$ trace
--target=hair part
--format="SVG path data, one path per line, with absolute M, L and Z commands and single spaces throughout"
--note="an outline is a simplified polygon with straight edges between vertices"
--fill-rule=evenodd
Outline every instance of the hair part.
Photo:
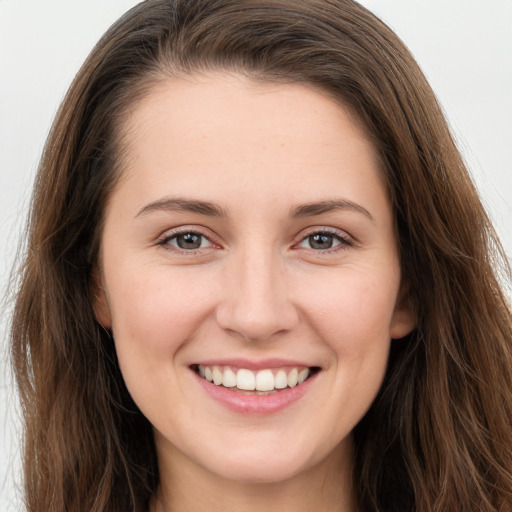
M 28 511 L 67 510 L 95 511 L 145 510 L 158 484 L 158 469 L 151 426 L 137 408 L 124 385 L 110 334 L 94 319 L 92 274 L 97 266 L 103 219 L 108 200 L 123 172 L 123 120 L 142 98 L 169 77 L 220 71 L 242 73 L 251 79 L 277 83 L 299 83 L 318 88 L 353 111 L 378 152 L 395 214 L 402 272 L 417 319 L 417 328 L 409 337 L 393 341 L 387 376 L 377 399 L 354 432 L 356 463 L 354 479 L 361 511 L 415 511 L 477 510 L 485 512 L 509 510 L 512 499 L 512 317 L 497 276 L 499 272 L 510 279 L 510 268 L 453 140 L 433 92 L 408 50 L 388 27 L 356 2 L 345 0 L 145 0 L 116 22 L 98 43 L 76 77 L 56 117 L 41 160 L 30 213 L 26 259 L 20 271 L 20 284 L 11 331 L 13 359 L 25 418 L 25 492 Z

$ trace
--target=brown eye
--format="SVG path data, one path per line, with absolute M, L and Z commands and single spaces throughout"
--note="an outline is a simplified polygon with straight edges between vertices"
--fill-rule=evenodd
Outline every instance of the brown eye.
M 326 231 L 320 231 L 318 232 L 312 233 L 304 238 L 298 245 L 301 248 L 312 249 L 316 251 L 327 251 L 331 249 L 340 248 L 351 245 L 350 241 L 341 234 L 333 233 Z
M 203 236 L 193 233 L 185 233 L 187 234 L 178 235 L 176 238 L 177 245 L 182 249 L 197 249 L 201 247 L 202 240 Z
M 201 233 L 191 232 L 182 232 L 184 233 L 179 233 L 168 238 L 163 242 L 166 244 L 185 251 L 191 251 L 200 249 L 211 246 L 211 242 L 203 235 Z
M 324 233 L 317 233 L 308 237 L 308 241 L 311 248 L 320 250 L 324 250 L 332 248 L 334 244 L 335 240 L 333 235 Z

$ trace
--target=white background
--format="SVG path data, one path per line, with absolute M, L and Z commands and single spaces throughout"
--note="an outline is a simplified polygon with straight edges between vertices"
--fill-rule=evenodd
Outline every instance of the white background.
M 386 21 L 403 39 L 415 55 L 440 99 L 461 149 L 504 243 L 507 254 L 512 255 L 512 106 L 512 0 L 363 0 L 362 3 Z M 34 174 L 47 132 L 58 105 L 74 75 L 94 44 L 113 21 L 138 1 L 130 0 L 0 0 L 0 297 L 4 294 L 24 220 Z M 9 371 L 5 335 L 9 305 L 0 320 L 0 511 L 7 512 L 22 510 L 13 474 L 19 471 L 19 432 L 14 389 Z

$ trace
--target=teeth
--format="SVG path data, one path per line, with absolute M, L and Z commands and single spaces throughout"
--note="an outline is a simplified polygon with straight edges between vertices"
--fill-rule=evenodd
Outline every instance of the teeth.
M 223 375 L 217 367 L 214 367 L 212 371 L 212 373 L 213 381 L 215 385 L 219 385 L 223 383 Z
M 282 389 L 286 388 L 288 384 L 287 381 L 287 376 L 285 371 L 283 370 L 279 370 L 276 375 L 275 378 L 275 388 L 278 389 Z
M 293 387 L 297 385 L 298 381 L 298 371 L 295 367 L 289 374 L 287 378 L 287 382 L 289 387 Z
M 230 369 L 229 368 L 224 371 L 223 380 L 223 386 L 226 387 L 236 387 L 237 383 L 237 377 L 235 373 Z
M 256 386 L 256 379 L 254 374 L 250 370 L 244 369 L 239 369 L 236 376 L 237 380 L 237 388 L 244 390 L 254 390 Z
M 307 369 L 302 369 L 298 374 L 298 384 L 302 384 L 307 378 L 309 374 L 309 370 Z
M 258 391 L 270 391 L 274 389 L 275 385 L 275 381 L 274 376 L 271 370 L 265 370 L 259 371 L 256 375 L 256 386 L 255 386 Z
M 202 377 L 218 386 L 221 385 L 228 388 L 236 387 L 241 390 L 248 391 L 262 392 L 262 394 L 289 387 L 294 387 L 304 382 L 310 375 L 310 368 L 291 368 L 288 373 L 284 369 L 280 369 L 275 373 L 270 369 L 266 369 L 256 372 L 246 369 L 241 368 L 235 373 L 230 367 L 223 368 L 216 366 L 211 367 L 198 365 L 198 373 Z

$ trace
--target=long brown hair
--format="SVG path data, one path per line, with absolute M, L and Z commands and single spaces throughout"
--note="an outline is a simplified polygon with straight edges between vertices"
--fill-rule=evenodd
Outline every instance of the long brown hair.
M 148 0 L 135 7 L 111 27 L 92 52 L 75 79 L 59 111 L 44 150 L 35 186 L 27 234 L 26 258 L 19 274 L 19 288 L 12 326 L 12 352 L 25 420 L 25 492 L 28 511 L 145 511 L 159 479 L 151 426 L 133 403 L 123 383 L 110 334 L 97 323 L 93 314 L 91 276 L 97 260 L 105 204 L 124 166 L 118 127 L 128 109 L 157 82 L 175 74 L 219 70 L 240 72 L 256 80 L 303 83 L 317 86 L 356 112 L 377 149 L 392 198 L 402 271 L 418 326 L 407 338 L 393 341 L 386 380 L 373 406 L 354 430 L 356 461 L 354 478 L 361 511 L 489 511 L 512 510 L 512 319 L 498 277 L 510 279 L 510 268 L 450 134 L 438 103 L 415 61 L 396 35 L 372 14 L 352 0 Z

